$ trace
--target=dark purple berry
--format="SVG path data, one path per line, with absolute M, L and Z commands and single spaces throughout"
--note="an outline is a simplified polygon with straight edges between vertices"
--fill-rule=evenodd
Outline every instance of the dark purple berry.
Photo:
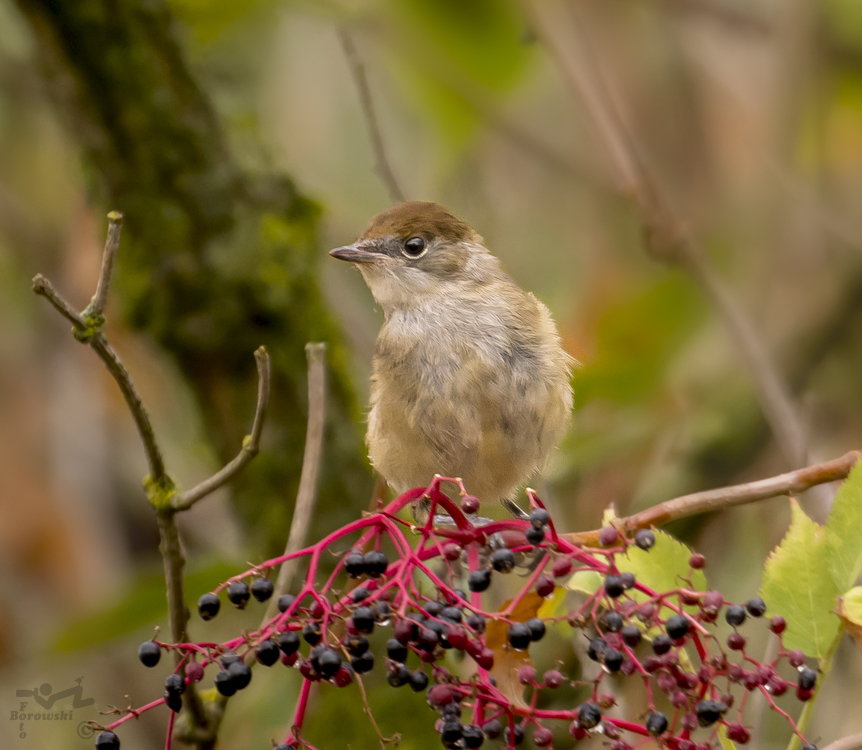
M 596 727 L 601 720 L 602 716 L 601 711 L 596 703 L 588 702 L 580 705 L 577 711 L 577 719 L 579 727 L 583 729 L 590 729 Z
M 619 539 L 619 534 L 617 530 L 611 526 L 607 526 L 602 528 L 599 534 L 599 545 L 602 547 L 609 547 L 614 545 Z
M 411 672 L 408 679 L 411 689 L 415 692 L 421 692 L 425 690 L 429 683 L 429 679 L 426 673 L 418 670 L 417 671 Z
M 357 604 L 363 601 L 369 597 L 371 593 L 368 588 L 362 587 L 358 587 L 351 592 L 351 598 L 353 603 Z
M 367 576 L 370 578 L 378 578 L 384 575 L 389 563 L 388 558 L 382 551 L 376 550 L 371 550 L 364 555 L 364 562 Z
M 300 644 L 299 634 L 295 631 L 288 631 L 278 635 L 278 645 L 281 651 L 286 655 L 290 655 L 298 651 Z
M 177 673 L 172 673 L 165 679 L 165 687 L 167 691 L 175 693 L 179 695 L 185 691 L 186 687 L 185 677 Z
M 463 735 L 462 726 L 461 722 L 457 720 L 449 720 L 444 722 L 440 732 L 440 738 L 444 745 L 448 746 L 453 745 L 461 740 Z
M 684 638 L 689 633 L 690 623 L 688 618 L 680 614 L 670 616 L 667 621 L 665 627 L 667 634 L 671 639 L 676 640 Z
M 491 554 L 490 561 L 491 565 L 496 572 L 507 573 L 512 571 L 515 565 L 515 558 L 513 553 L 506 548 L 496 550 Z
M 542 528 L 531 527 L 525 532 L 526 541 L 534 547 L 539 545 L 545 540 L 545 530 Z
M 695 707 L 695 715 L 697 718 L 699 726 L 704 727 L 710 726 L 721 719 L 723 706 L 718 701 L 712 700 L 700 700 Z
M 537 508 L 532 510 L 529 516 L 529 520 L 532 527 L 537 529 L 545 527 L 550 522 L 550 516 L 547 510 L 543 508 Z
M 485 618 L 479 614 L 473 613 L 467 617 L 467 625 L 477 634 L 481 634 L 485 632 L 486 626 Z
M 521 651 L 527 649 L 532 639 L 530 629 L 525 623 L 514 623 L 509 626 L 507 635 L 509 644 L 516 650 Z
M 807 691 L 812 690 L 816 684 L 817 674 L 813 669 L 807 667 L 803 667 L 799 669 L 798 679 L 797 683 L 800 690 Z
M 396 662 L 404 663 L 407 659 L 408 651 L 407 647 L 394 638 L 387 641 L 387 654 L 388 658 Z
M 146 641 L 139 646 L 138 653 L 139 659 L 144 666 L 149 667 L 154 667 L 160 662 L 161 650 L 157 643 L 153 641 Z
M 250 593 L 248 584 L 244 581 L 235 581 L 227 586 L 227 596 L 230 602 L 238 609 L 243 609 L 249 601 Z
M 179 713 L 182 708 L 182 698 L 180 694 L 169 690 L 165 690 L 164 695 L 165 704 L 167 705 L 169 709 L 175 713 Z
M 605 653 L 602 662 L 607 670 L 610 672 L 616 672 L 621 668 L 624 657 L 623 653 L 615 649 L 608 649 Z
M 285 594 L 280 596 L 278 600 L 277 605 L 278 610 L 282 613 L 286 612 L 295 600 L 294 596 L 290 594 Z
M 251 682 L 252 672 L 250 667 L 240 660 L 230 665 L 227 670 L 237 690 L 242 690 Z
M 539 618 L 535 617 L 527 620 L 525 624 L 529 630 L 531 639 L 533 642 L 541 640 L 546 634 L 546 624 Z
M 453 623 L 461 623 L 463 616 L 461 609 L 455 606 L 446 606 L 441 613 L 440 617 Z
M 660 656 L 668 652 L 672 648 L 673 644 L 671 637 L 664 633 L 660 633 L 653 638 L 652 645 L 652 649 L 655 654 Z
M 470 572 L 468 579 L 468 588 L 473 592 L 483 592 L 489 587 L 491 580 L 491 572 L 486 568 Z
M 359 674 L 366 673 L 372 670 L 374 665 L 374 657 L 372 651 L 367 651 L 359 656 L 355 656 L 351 658 L 351 665 L 355 672 Z
M 213 593 L 205 593 L 198 599 L 198 610 L 202 619 L 206 621 L 210 620 L 218 614 L 220 607 L 220 601 L 218 596 Z
M 605 593 L 612 598 L 617 598 L 624 592 L 625 586 L 620 576 L 615 574 L 608 574 L 605 578 L 604 585 Z
M 745 607 L 748 613 L 751 617 L 758 618 L 762 616 L 766 611 L 766 605 L 763 599 L 759 597 L 753 597 L 746 602 Z
M 667 730 L 668 724 L 668 719 L 662 712 L 656 711 L 652 711 L 647 717 L 645 726 L 649 734 L 653 736 L 659 736 Z
M 217 690 L 222 696 L 229 697 L 233 695 L 237 690 L 237 688 L 233 681 L 231 674 L 226 670 L 222 670 L 215 676 L 215 686 Z
M 535 588 L 537 595 L 538 595 L 544 598 L 550 596 L 555 591 L 555 584 L 553 578 L 548 575 L 541 575 L 536 581 Z
M 623 627 L 624 620 L 622 615 L 618 612 L 613 610 L 606 613 L 603 618 L 602 624 L 607 632 L 615 633 L 620 631 Z
M 481 747 L 485 738 L 482 729 L 474 725 L 467 725 L 462 727 L 462 740 L 465 748 L 475 749 Z
M 319 664 L 318 669 L 322 676 L 328 679 L 333 677 L 338 671 L 342 664 L 342 659 L 339 653 L 333 649 L 326 648 L 319 656 L 318 659 Z
M 513 733 L 508 725 L 504 728 L 503 734 L 504 742 L 508 745 L 512 745 L 516 746 L 522 744 L 525 737 L 524 727 L 519 724 L 514 724 L 514 731 Z
M 354 610 L 352 616 L 352 622 L 356 630 L 360 633 L 369 634 L 373 632 L 375 623 L 375 614 L 370 607 L 361 606 Z
M 120 746 L 120 742 L 119 739 L 115 733 L 111 731 L 103 731 L 96 737 L 95 746 L 98 750 L 119 750 Z
M 498 719 L 493 719 L 484 723 L 482 727 L 482 731 L 486 738 L 492 740 L 496 739 L 502 734 L 502 725 Z
M 642 639 L 642 631 L 637 625 L 627 625 L 622 628 L 621 632 L 622 640 L 629 648 L 634 649 L 639 645 Z
M 308 622 L 303 628 L 302 632 L 303 638 L 309 645 L 314 646 L 320 643 L 322 637 L 320 627 L 316 622 Z
M 655 535 L 652 531 L 645 529 L 641 529 L 635 536 L 635 543 L 641 550 L 649 550 L 655 545 L 656 541 Z
M 792 667 L 797 668 L 805 664 L 805 654 L 800 650 L 796 649 L 788 652 L 788 662 Z
M 369 642 L 367 637 L 363 635 L 350 635 L 345 642 L 345 647 L 350 656 L 358 656 L 366 652 L 369 647 Z M 400 645 L 400 642 L 396 641 L 395 642 Z
M 728 624 L 734 627 L 742 626 L 746 619 L 746 611 L 744 607 L 740 605 L 732 605 L 725 611 L 725 618 Z
M 704 555 L 699 553 L 695 553 L 690 556 L 689 563 L 690 567 L 694 569 L 704 569 L 706 562 Z
M 279 647 L 274 641 L 268 639 L 263 641 L 256 647 L 255 652 L 258 661 L 265 666 L 272 666 L 279 658 L 280 654 Z
M 366 572 L 365 557 L 359 552 L 353 551 L 344 558 L 344 568 L 346 573 L 349 578 L 356 579 L 361 578 Z
M 600 661 L 608 646 L 607 642 L 602 637 L 596 637 L 591 640 L 587 648 L 587 654 L 590 659 L 594 661 Z
M 272 595 L 274 591 L 274 584 L 267 578 L 259 577 L 254 580 L 251 587 L 251 593 L 258 602 L 263 602 L 269 599 Z

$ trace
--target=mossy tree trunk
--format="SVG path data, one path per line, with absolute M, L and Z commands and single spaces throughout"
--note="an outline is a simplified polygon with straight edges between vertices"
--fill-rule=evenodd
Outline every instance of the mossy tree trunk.
M 315 276 L 319 249 L 315 238 L 319 208 L 301 194 L 286 176 L 247 174 L 232 156 L 214 107 L 190 68 L 177 37 L 174 20 L 164 0 L 16 0 L 35 34 L 39 56 L 58 106 L 80 144 L 96 202 L 124 213 L 126 226 L 116 282 L 128 324 L 147 333 L 175 359 L 197 397 L 209 435 L 222 459 L 233 457 L 250 425 L 256 392 L 253 350 L 264 343 L 273 359 L 273 394 L 267 427 L 267 448 L 237 482 L 236 506 L 253 535 L 271 552 L 283 546 L 301 465 L 306 419 L 306 370 L 304 344 L 311 339 L 330 342 L 330 395 L 324 467 L 320 482 L 322 515 L 328 528 L 365 503 L 372 483 L 362 457 L 358 416 L 345 373 L 336 329 L 321 299 Z

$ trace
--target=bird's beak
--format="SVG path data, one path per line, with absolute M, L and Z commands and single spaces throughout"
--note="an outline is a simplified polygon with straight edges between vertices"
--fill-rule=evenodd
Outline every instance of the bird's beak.
M 364 246 L 359 243 L 354 243 L 353 245 L 345 246 L 334 249 L 330 251 L 330 255 L 335 258 L 346 261 L 356 263 L 367 263 L 375 261 L 379 257 L 377 253 L 371 252 Z

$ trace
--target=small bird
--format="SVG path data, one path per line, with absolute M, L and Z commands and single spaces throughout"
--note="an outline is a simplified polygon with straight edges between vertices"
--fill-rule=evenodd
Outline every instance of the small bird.
M 435 474 L 462 478 L 466 489 L 484 505 L 500 501 L 516 516 L 525 517 L 512 498 L 518 486 L 541 469 L 570 426 L 573 397 L 571 382 L 572 359 L 562 348 L 559 334 L 546 306 L 513 282 L 473 228 L 434 202 L 408 201 L 396 205 L 374 217 L 356 243 L 330 251 L 333 257 L 356 264 L 385 318 L 375 344 L 367 436 L 370 461 L 398 494 L 429 483 Z

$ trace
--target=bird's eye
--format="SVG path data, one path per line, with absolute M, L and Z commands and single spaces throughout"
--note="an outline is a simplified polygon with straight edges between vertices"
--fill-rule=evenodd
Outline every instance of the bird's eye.
M 421 237 L 416 236 L 409 239 L 404 243 L 403 254 L 410 258 L 417 258 L 423 255 L 427 248 L 425 240 Z

